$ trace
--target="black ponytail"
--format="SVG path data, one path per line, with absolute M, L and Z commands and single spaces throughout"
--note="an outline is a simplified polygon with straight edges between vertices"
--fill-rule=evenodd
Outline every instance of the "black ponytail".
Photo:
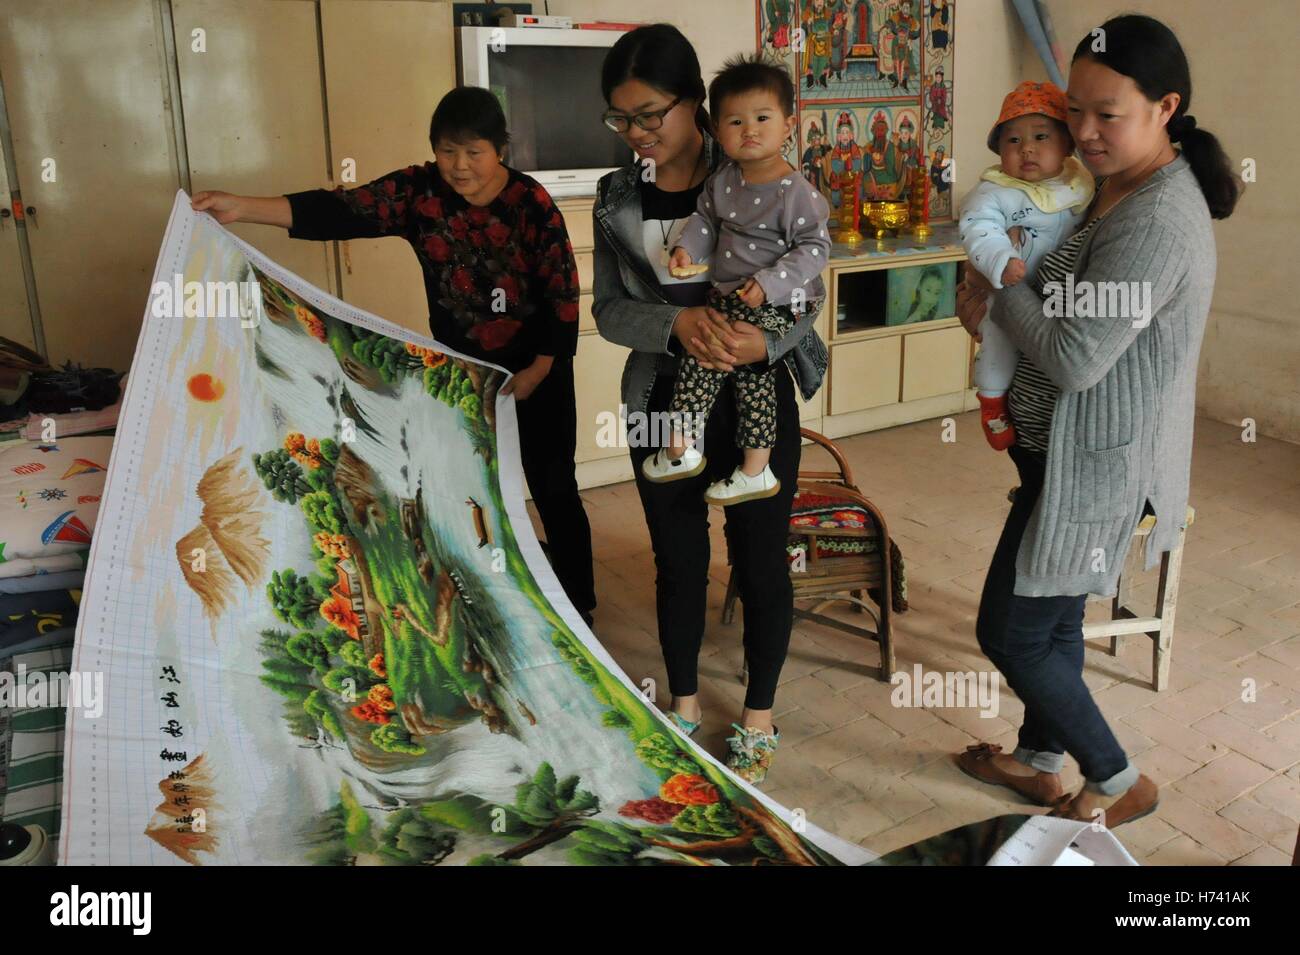
M 639 27 L 623 35 L 610 49 L 602 65 L 601 80 L 602 92 L 607 104 L 614 89 L 629 79 L 637 79 L 671 96 L 695 100 L 698 104 L 694 121 L 700 129 L 708 131 L 712 129 L 705 105 L 706 93 L 697 54 L 690 42 L 674 25 L 661 23 Z
M 1213 218 L 1223 219 L 1231 215 L 1240 196 L 1242 187 L 1217 137 L 1208 131 L 1197 127 L 1193 116 L 1186 114 L 1180 118 L 1185 121 L 1183 128 L 1171 132 L 1171 141 L 1178 142 L 1200 184 Z
M 1075 49 L 1073 59 L 1088 58 L 1134 80 L 1144 96 L 1155 103 L 1170 92 L 1179 94 L 1180 102 L 1165 128 L 1171 142 L 1178 143 L 1200 186 L 1213 218 L 1224 219 L 1231 215 L 1240 196 L 1242 185 L 1216 135 L 1198 126 L 1194 117 L 1188 113 L 1191 97 L 1190 69 L 1183 49 L 1174 33 L 1160 21 L 1144 15 L 1130 14 L 1112 18 L 1099 27 L 1103 49 L 1094 49 L 1095 31 L 1084 37 Z

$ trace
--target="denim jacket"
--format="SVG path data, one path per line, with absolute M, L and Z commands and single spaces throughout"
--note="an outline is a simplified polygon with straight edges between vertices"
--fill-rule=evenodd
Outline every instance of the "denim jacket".
M 644 252 L 638 179 L 642 168 L 635 162 L 600 179 L 594 210 L 594 248 L 593 313 L 598 331 L 608 341 L 631 348 L 622 376 L 621 399 L 627 412 L 646 412 L 657 373 L 674 369 L 679 351 L 672 335 L 673 324 L 682 307 L 667 302 Z M 828 363 L 827 348 L 813 327 L 824 301 L 814 300 L 785 337 L 765 329 L 769 366 L 783 359 L 792 373 L 804 400 L 811 400 L 821 385 Z M 723 156 L 710 135 L 705 132 L 705 157 L 712 172 Z

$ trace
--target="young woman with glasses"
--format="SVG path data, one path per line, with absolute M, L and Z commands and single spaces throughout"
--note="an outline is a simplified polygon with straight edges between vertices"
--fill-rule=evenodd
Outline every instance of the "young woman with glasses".
M 667 411 L 680 355 L 688 354 L 725 371 L 749 363 L 783 364 L 790 372 L 777 377 L 777 436 L 769 464 L 781 482 L 780 494 L 727 508 L 726 531 L 744 610 L 743 640 L 750 673 L 744 708 L 729 743 L 728 765 L 753 783 L 763 780 L 780 736 L 771 719 L 776 687 L 787 652 L 792 621 L 792 594 L 785 547 L 800 450 L 799 416 L 794 391 L 796 381 L 806 400 L 816 393 L 826 369 L 826 349 L 812 328 L 818 310 L 809 308 L 792 330 L 781 339 L 746 322 L 731 323 L 703 304 L 710 285 L 708 273 L 677 279 L 668 272 L 668 258 L 684 223 L 696 207 L 703 182 L 723 157 L 711 135 L 698 59 L 688 40 L 674 27 L 660 23 L 631 31 L 614 44 L 602 68 L 602 88 L 608 107 L 603 121 L 633 149 L 635 162 L 602 178 L 595 207 L 594 315 L 601 336 L 632 349 L 623 374 L 621 395 L 628 414 Z M 645 481 L 640 465 L 656 448 L 654 440 L 630 449 L 634 472 L 655 555 L 658 631 L 672 696 L 668 717 L 684 734 L 694 733 L 702 721 L 697 664 L 704 631 L 710 558 L 708 511 L 702 490 L 738 466 L 741 452 L 728 437 L 710 455 L 707 469 L 692 478 L 659 485 Z M 729 393 L 719 397 L 706 423 L 705 434 L 734 435 L 734 401 Z

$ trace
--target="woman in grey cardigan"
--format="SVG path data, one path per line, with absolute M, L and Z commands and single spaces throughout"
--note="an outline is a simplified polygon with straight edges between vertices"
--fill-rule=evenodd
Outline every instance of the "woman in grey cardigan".
M 1128 14 L 1103 23 L 1104 51 L 1094 51 L 1094 30 L 1075 49 L 1069 80 L 1068 123 L 1084 163 L 1100 178 L 1096 198 L 1081 229 L 1044 260 L 1038 290 L 1026 283 L 996 293 L 988 317 L 1009 335 L 1022 354 L 1009 397 L 1019 439 L 1010 450 L 1022 480 L 986 578 L 976 627 L 980 645 L 1024 703 L 1025 714 L 1014 754 L 983 742 L 957 757 L 967 774 L 1014 790 L 1070 819 L 1102 819 L 1110 827 L 1154 811 L 1158 801 L 1157 785 L 1130 763 L 1083 682 L 1082 622 L 1087 594 L 1113 595 L 1136 526 L 1147 512 L 1158 517 L 1144 556 L 1148 570 L 1176 542 L 1187 508 L 1197 360 L 1212 297 L 1216 259 L 1211 219 L 1228 217 L 1238 199 L 1238 183 L 1216 138 L 1188 113 L 1191 92 L 1188 62 L 1174 33 L 1153 18 Z M 979 274 L 969 269 L 957 298 L 963 324 L 975 336 L 991 290 Z M 1067 752 L 1077 760 L 1087 783 L 1072 799 L 1063 795 L 1058 777 Z
M 708 507 L 702 495 L 709 483 L 729 476 L 741 457 L 731 437 L 737 429 L 732 395 L 719 395 L 703 431 L 714 436 L 705 471 L 693 477 L 657 485 L 646 480 L 640 466 L 666 435 L 646 434 L 645 415 L 668 410 L 680 356 L 687 352 L 707 366 L 727 371 L 747 364 L 782 365 L 790 371 L 777 376 L 777 435 L 769 465 L 782 485 L 777 495 L 728 507 L 725 525 L 744 613 L 743 640 L 750 673 L 744 709 L 729 743 L 728 766 L 755 784 L 765 777 L 780 735 L 772 720 L 775 689 L 787 652 L 792 622 L 792 591 L 785 547 L 800 450 L 799 418 L 793 383 L 810 400 L 826 369 L 826 348 L 812 329 L 821 303 L 812 304 L 784 337 L 743 321 L 731 326 L 721 314 L 705 306 L 708 274 L 678 280 L 668 273 L 668 255 L 697 202 L 704 180 L 722 158 L 710 135 L 698 60 L 688 40 L 673 26 L 658 23 L 629 32 L 612 47 L 602 69 L 602 90 L 609 106 L 604 120 L 636 152 L 636 162 L 601 179 L 595 209 L 593 312 L 600 335 L 631 350 L 622 378 L 621 399 L 628 417 L 630 454 L 655 557 L 658 630 L 672 698 L 668 717 L 687 736 L 700 726 L 697 663 L 704 630 L 710 560 Z

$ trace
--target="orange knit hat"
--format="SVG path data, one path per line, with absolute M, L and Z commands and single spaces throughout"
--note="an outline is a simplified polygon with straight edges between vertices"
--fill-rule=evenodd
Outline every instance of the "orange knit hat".
M 999 153 L 998 142 L 1000 128 L 1004 123 L 1025 115 L 1041 114 L 1065 124 L 1067 120 L 1067 109 L 1065 92 L 1051 82 L 1035 82 L 1027 81 L 1021 83 L 1004 98 L 999 116 L 988 137 L 987 143 L 992 152 Z

